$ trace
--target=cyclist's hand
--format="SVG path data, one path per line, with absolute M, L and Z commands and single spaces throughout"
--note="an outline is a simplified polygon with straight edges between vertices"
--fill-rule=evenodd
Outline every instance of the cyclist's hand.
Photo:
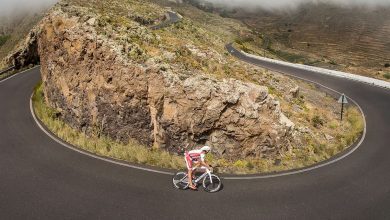
M 209 166 L 210 173 L 211 172 L 213 172 L 213 167 Z

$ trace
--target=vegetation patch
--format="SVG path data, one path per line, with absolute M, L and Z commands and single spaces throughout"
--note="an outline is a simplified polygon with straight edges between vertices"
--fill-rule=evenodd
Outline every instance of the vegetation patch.
M 0 47 L 4 45 L 10 37 L 9 35 L 0 35 Z
M 277 55 L 279 57 L 284 60 L 287 60 L 288 62 L 297 63 L 304 63 L 306 62 L 306 58 L 304 56 L 297 54 L 290 53 L 285 51 L 278 50 L 274 50 L 270 49 L 270 51 Z

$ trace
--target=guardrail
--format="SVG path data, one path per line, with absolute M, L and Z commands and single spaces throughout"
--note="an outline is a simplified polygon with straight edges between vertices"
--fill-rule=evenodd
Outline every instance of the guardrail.
M 335 77 L 344 78 L 351 80 L 357 81 L 376 86 L 388 89 L 390 89 L 390 82 L 363 76 L 353 74 L 339 71 L 331 70 L 318 67 L 309 66 L 301 64 L 297 64 L 281 61 L 263 57 L 250 54 L 243 51 L 239 52 L 246 56 L 268 62 L 282 65 L 300 69 L 318 73 L 321 74 L 330 75 Z
M 15 69 L 15 66 L 11 66 L 13 67 L 9 67 L 3 70 L 0 70 L 0 75 L 1 75 L 11 70 Z

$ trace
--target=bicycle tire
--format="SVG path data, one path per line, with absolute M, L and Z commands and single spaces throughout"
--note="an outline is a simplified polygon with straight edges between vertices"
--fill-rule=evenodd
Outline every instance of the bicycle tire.
M 189 186 L 189 184 L 187 174 L 186 172 L 178 172 L 173 176 L 172 181 L 175 188 L 183 190 L 188 188 Z
M 222 183 L 222 182 L 218 176 L 214 174 L 211 174 L 212 182 L 212 184 L 210 180 L 210 176 L 206 176 L 203 180 L 203 187 L 206 192 L 212 193 L 217 192 L 221 189 Z

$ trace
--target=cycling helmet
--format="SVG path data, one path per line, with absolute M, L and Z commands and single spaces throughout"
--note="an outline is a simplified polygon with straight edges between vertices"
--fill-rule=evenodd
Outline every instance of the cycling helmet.
M 209 152 L 211 149 L 209 146 L 204 146 L 199 150 Z

